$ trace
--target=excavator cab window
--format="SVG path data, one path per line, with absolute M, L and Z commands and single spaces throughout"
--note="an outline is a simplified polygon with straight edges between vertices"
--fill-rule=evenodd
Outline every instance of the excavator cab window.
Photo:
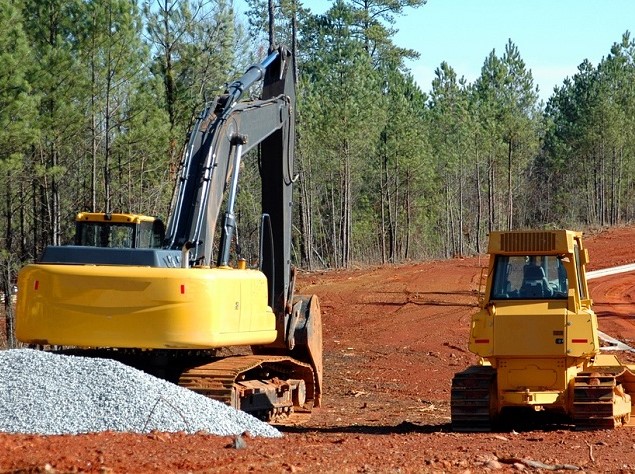
M 109 232 L 110 236 L 108 243 L 108 247 L 117 248 L 132 248 L 134 245 L 134 225 L 111 225 Z
M 107 247 L 108 245 L 109 238 L 107 230 L 101 223 L 95 222 L 77 222 L 76 226 L 75 245 L 83 246 L 102 247 Z
M 163 223 L 160 219 L 156 219 L 151 222 L 142 222 L 138 225 L 137 234 L 138 232 L 136 246 L 140 248 L 161 248 L 165 235 L 165 228 Z
M 558 256 L 548 255 L 536 255 L 518 256 L 496 255 L 495 261 L 491 299 L 564 299 L 567 295 L 568 281 L 565 266 Z
M 134 224 L 128 224 L 101 222 L 80 222 L 78 225 L 76 243 L 77 245 L 86 246 L 117 248 L 132 248 L 134 243 Z
M 154 221 L 143 221 L 137 224 L 133 223 L 86 221 L 77 222 L 75 244 L 82 246 L 102 247 L 111 248 L 161 248 L 165 233 L 163 222 L 158 219 Z

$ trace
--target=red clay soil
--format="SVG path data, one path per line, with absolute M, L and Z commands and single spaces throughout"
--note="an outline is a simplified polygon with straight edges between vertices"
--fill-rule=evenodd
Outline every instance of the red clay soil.
M 0 472 L 227 472 L 307 472 L 382 472 L 538 472 L 580 470 L 587 472 L 626 472 L 635 471 L 635 428 L 581 432 L 573 431 L 569 425 L 532 424 L 523 419 L 506 430 L 493 433 L 453 433 L 450 428 L 450 385 L 453 374 L 476 362 L 476 357 L 467 350 L 469 316 L 476 310 L 481 269 L 486 259 L 468 258 L 346 271 L 302 274 L 300 294 L 316 293 L 321 299 L 325 350 L 325 390 L 323 408 L 316 412 L 310 424 L 284 431 L 283 439 L 246 439 L 246 448 L 232 448 L 232 439 L 201 434 L 197 435 L 158 433 L 147 435 L 104 433 L 75 436 L 0 435 Z M 593 280 L 590 285 L 602 332 L 631 344 L 635 342 L 635 275 L 624 274 Z M 593 232 L 585 238 L 591 254 L 590 270 L 635 262 L 635 227 Z M 622 360 L 635 361 L 633 353 L 620 353 Z

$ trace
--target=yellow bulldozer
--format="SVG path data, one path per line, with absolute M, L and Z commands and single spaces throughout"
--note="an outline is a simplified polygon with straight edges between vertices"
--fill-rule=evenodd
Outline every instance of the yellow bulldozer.
M 480 310 L 471 317 L 469 350 L 480 357 L 480 363 L 454 375 L 451 388 L 451 424 L 454 431 L 491 431 L 520 409 L 544 412 L 572 424 L 577 429 L 604 429 L 629 424 L 633 410 L 631 396 L 635 391 L 635 367 L 623 364 L 614 355 L 602 353 L 598 336 L 598 323 L 589 294 L 585 268 L 589 261 L 588 251 L 583 245 L 581 233 L 567 230 L 491 232 L 488 251 L 490 256 L 485 289 L 480 299 Z

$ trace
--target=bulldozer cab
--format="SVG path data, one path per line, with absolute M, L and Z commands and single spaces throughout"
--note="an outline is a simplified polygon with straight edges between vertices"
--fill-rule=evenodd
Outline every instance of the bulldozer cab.
M 487 283 L 482 304 L 485 307 L 498 301 L 513 300 L 569 300 L 570 311 L 576 311 L 583 307 L 591 307 L 584 267 L 588 262 L 588 250 L 582 245 L 581 234 L 570 231 L 516 231 L 514 232 L 491 232 L 489 247 L 490 260 Z
M 131 214 L 95 213 L 79 213 L 76 217 L 75 245 L 82 246 L 110 248 L 161 248 L 165 232 L 163 222 L 159 219 L 153 217 Z

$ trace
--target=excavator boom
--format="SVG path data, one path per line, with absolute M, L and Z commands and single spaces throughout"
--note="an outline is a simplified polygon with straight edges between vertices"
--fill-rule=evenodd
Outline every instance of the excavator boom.
M 295 89 L 293 78 L 294 60 L 287 50 L 281 48 L 270 54 L 261 64 L 250 67 L 244 75 L 229 85 L 225 94 L 217 99 L 201 113 L 195 124 L 181 162 L 179 177 L 166 234 L 166 249 L 181 250 L 186 243 L 192 246 L 189 255 L 191 261 L 206 266 L 216 261 L 219 266 L 227 261 L 226 254 L 213 257 L 212 252 L 216 228 L 227 184 L 238 174 L 241 157 L 256 146 L 260 147 L 262 195 L 262 213 L 270 219 L 272 252 L 269 245 L 264 246 L 264 253 L 261 257 L 261 266 L 269 281 L 276 299 L 270 302 L 272 306 L 285 306 L 289 288 L 290 268 L 291 220 L 295 125 L 294 115 Z M 238 101 L 244 92 L 259 79 L 263 79 L 262 99 L 243 102 Z M 229 230 L 226 225 L 220 225 L 221 239 L 227 240 Z M 226 245 L 221 245 L 221 251 L 226 252 Z M 277 261 L 272 263 L 274 255 Z

